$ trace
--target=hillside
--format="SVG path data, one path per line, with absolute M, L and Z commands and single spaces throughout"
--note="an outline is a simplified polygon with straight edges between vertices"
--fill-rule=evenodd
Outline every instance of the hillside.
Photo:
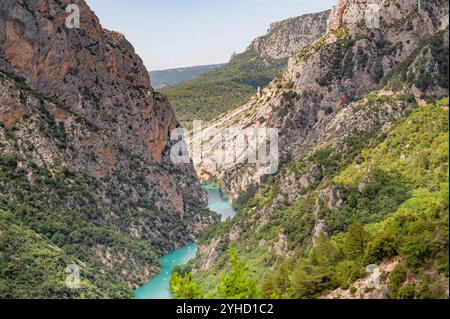
M 155 89 L 159 89 L 175 85 L 185 81 L 190 80 L 203 74 L 211 72 L 225 65 L 223 64 L 215 64 L 213 65 L 195 66 L 191 67 L 179 68 L 163 70 L 150 71 L 149 73 L 152 85 Z
M 147 71 L 131 45 L 121 34 L 103 29 L 97 18 L 84 1 L 79 1 L 82 19 L 80 29 L 65 28 L 66 7 L 71 1 L 23 1 L 7 0 L 0 3 L 0 205 L 2 229 L 0 233 L 0 297 L 17 298 L 33 297 L 66 298 L 85 296 L 99 296 L 113 298 L 133 296 L 131 289 L 145 282 L 159 270 L 158 257 L 195 239 L 203 228 L 217 220 L 215 215 L 204 209 L 205 194 L 199 186 L 192 165 L 174 165 L 169 157 L 170 142 L 169 133 L 179 125 L 168 102 L 151 87 Z M 79 266 L 87 286 L 79 291 L 63 289 L 61 279 L 66 267 L 72 263 Z M 26 274 L 20 271 L 39 263 L 39 268 Z
M 192 128 L 192 120 L 210 121 L 240 103 L 245 101 L 248 97 L 256 93 L 259 87 L 264 87 L 269 83 L 286 67 L 288 59 L 294 52 L 321 36 L 326 31 L 326 21 L 329 11 L 315 14 L 309 14 L 272 24 L 266 35 L 254 40 L 245 52 L 233 56 L 228 64 L 212 72 L 200 76 L 194 79 L 172 87 L 162 89 L 161 92 L 167 95 L 181 124 L 187 128 Z
M 417 3 L 406 0 L 380 1 L 381 29 L 369 28 L 363 19 L 367 3 L 343 0 L 331 11 L 326 35 L 298 51 L 290 60 L 285 72 L 240 107 L 209 123 L 209 127 L 223 131 L 230 127 L 266 127 L 279 129 L 280 168 L 275 175 L 261 175 L 258 166 L 245 163 L 236 166 L 219 162 L 214 165 L 197 165 L 197 170 L 204 178 L 219 180 L 224 194 L 231 198 L 239 213 L 235 219 L 227 223 L 213 226 L 204 234 L 193 272 L 197 283 L 206 296 L 224 297 L 224 280 L 236 277 L 236 265 L 246 270 L 246 286 L 236 292 L 254 296 L 254 286 L 260 298 L 448 298 L 448 7 L 445 1 L 435 1 L 417 10 Z M 380 286 L 370 288 L 365 270 L 369 264 L 378 264 L 382 273 Z M 204 140 L 207 152 L 216 152 L 221 146 L 214 140 Z M 237 296 L 230 290 L 228 297 Z

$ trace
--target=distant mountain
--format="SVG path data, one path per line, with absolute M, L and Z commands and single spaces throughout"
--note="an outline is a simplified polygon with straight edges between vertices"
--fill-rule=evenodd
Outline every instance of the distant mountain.
M 286 68 L 289 58 L 300 49 L 321 37 L 326 31 L 327 20 L 330 11 L 308 14 L 278 22 L 272 23 L 266 35 L 256 38 L 243 53 L 233 55 L 229 63 L 214 71 L 174 86 L 165 88 L 160 91 L 168 96 L 179 121 L 188 129 L 192 124 L 192 120 L 198 119 L 205 121 L 209 121 L 246 101 L 249 97 L 257 92 L 258 87 L 264 87 Z
M 212 65 L 208 65 L 179 68 L 165 70 L 161 70 L 153 71 L 149 72 L 152 84 L 154 88 L 158 89 L 178 84 L 182 82 L 190 80 L 194 78 L 203 74 L 211 72 L 225 65 L 226 64 L 216 64 Z

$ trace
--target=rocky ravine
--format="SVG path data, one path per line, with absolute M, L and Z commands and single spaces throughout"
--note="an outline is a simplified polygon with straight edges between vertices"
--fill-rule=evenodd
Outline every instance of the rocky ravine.
M 67 0 L 5 0 L 0 2 L 0 153 L 17 156 L 18 168 L 28 173 L 28 182 L 32 187 L 40 177 L 37 169 L 44 168 L 53 176 L 64 169 L 67 183 L 81 175 L 90 181 L 89 194 L 82 195 L 69 191 L 65 194 L 53 195 L 59 191 L 57 186 L 45 193 L 35 194 L 48 203 L 46 209 L 74 213 L 87 221 L 149 244 L 156 253 L 164 253 L 194 240 L 199 231 L 217 220 L 215 216 L 203 210 L 205 194 L 198 185 L 193 165 L 173 165 L 169 158 L 170 145 L 169 134 L 178 124 L 168 101 L 152 89 L 147 71 L 131 45 L 121 34 L 103 29 L 98 19 L 83 0 L 77 2 L 81 10 L 81 28 L 68 30 L 65 25 Z M 125 282 L 140 283 L 148 279 L 155 267 L 122 248 L 102 243 L 90 247 L 102 262 L 104 271 L 117 270 Z M 0 181 L 0 198 L 4 203 L 26 204 L 24 185 Z M 130 269 L 120 261 L 125 257 L 138 267 Z M 104 255 L 113 255 L 106 261 Z
M 272 23 L 266 35 L 256 38 L 247 49 L 247 52 L 252 52 L 263 59 L 270 59 L 277 60 L 290 58 L 294 53 L 322 36 L 326 31 L 326 22 L 330 12 L 329 10 L 318 13 L 308 14 L 277 22 Z

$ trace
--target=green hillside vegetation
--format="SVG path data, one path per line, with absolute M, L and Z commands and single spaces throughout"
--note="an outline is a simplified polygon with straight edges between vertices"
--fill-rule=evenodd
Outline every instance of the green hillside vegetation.
M 218 68 L 222 67 L 225 64 L 216 64 L 214 65 L 209 65 L 179 68 L 164 70 L 153 71 L 149 72 L 152 84 L 155 89 L 159 89 L 164 87 L 171 86 L 178 84 L 185 81 L 190 80 L 203 74 L 213 71 Z
M 200 76 L 192 80 L 184 82 L 178 85 L 162 89 L 161 92 L 167 95 L 176 113 L 178 119 L 183 126 L 189 129 L 192 128 L 192 121 L 195 120 L 209 121 L 224 113 L 243 102 L 256 93 L 259 86 L 263 88 L 275 78 L 284 68 L 287 64 L 288 59 L 274 60 L 263 60 L 251 52 L 244 52 L 244 53 L 234 56 L 228 64 L 212 72 Z
M 368 225 L 364 227 L 358 224 L 351 225 L 347 231 L 329 239 L 323 233 L 319 238 L 317 244 L 306 257 L 301 258 L 294 263 L 292 273 L 285 273 L 282 267 L 277 268 L 275 275 L 269 275 L 261 287 L 261 296 L 269 298 L 315 298 L 329 290 L 338 288 L 349 289 L 356 280 L 365 276 L 365 267 L 370 264 L 376 264 L 396 257 L 400 258 L 400 263 L 390 275 L 388 280 L 390 298 L 403 299 L 430 299 L 447 298 L 443 278 L 448 277 L 448 213 L 449 207 L 448 198 L 449 194 L 448 183 L 442 183 L 438 192 L 421 189 L 415 191 L 411 199 L 407 201 L 391 216 L 381 223 Z M 279 288 L 280 278 L 286 280 L 289 284 Z M 404 273 L 399 280 L 398 272 Z M 407 283 L 406 273 L 410 279 Z
M 113 189 L 101 181 L 88 175 L 74 172 L 61 164 L 45 166 L 39 166 L 31 161 L 29 155 L 36 148 L 30 140 L 20 137 L 22 127 L 36 127 L 53 143 L 62 150 L 70 149 L 69 136 L 64 126 L 56 122 L 45 107 L 43 101 L 53 103 L 66 110 L 65 106 L 55 98 L 46 96 L 28 87 L 23 79 L 14 75 L 0 72 L 0 81 L 11 81 L 22 91 L 24 100 L 29 93 L 41 101 L 40 107 L 36 109 L 20 123 L 9 128 L 0 125 L 0 130 L 5 138 L 0 144 L 0 296 L 8 298 L 129 298 L 133 296 L 132 291 L 124 279 L 123 270 L 129 271 L 138 264 L 148 266 L 153 265 L 157 270 L 161 244 L 134 238 L 117 227 L 108 226 L 110 211 L 104 204 L 106 197 L 116 201 L 118 197 Z M 66 267 L 75 263 L 81 267 L 82 287 L 76 290 L 67 289 L 65 285 Z M 103 264 L 98 253 L 108 250 L 113 254 L 123 257 L 121 261 L 109 267 Z M 99 129 L 79 115 L 75 119 L 77 125 L 84 126 L 90 131 L 95 132 Z M 21 151 L 13 153 L 8 148 L 8 144 Z M 123 202 L 121 208 L 125 205 L 144 205 L 145 203 L 128 204 Z M 154 213 L 148 218 L 156 218 Z
M 238 224 L 241 229 L 240 241 L 231 243 L 224 238 L 219 246 L 225 251 L 231 246 L 238 251 L 242 262 L 248 270 L 246 280 L 256 280 L 259 296 L 266 298 L 316 298 L 327 292 L 340 287 L 354 292 L 353 283 L 365 275 L 365 267 L 370 264 L 377 264 L 398 259 L 399 263 L 388 279 L 389 298 L 446 298 L 444 282 L 448 280 L 449 271 L 448 258 L 449 164 L 448 97 L 425 107 L 417 108 L 388 132 L 367 136 L 360 151 L 351 151 L 339 162 L 347 165 L 335 165 L 338 151 L 333 149 L 320 150 L 309 159 L 320 165 L 327 176 L 321 183 L 313 185 L 308 194 L 291 207 L 281 207 L 276 210 L 268 224 L 258 231 L 245 227 L 255 205 L 260 209 L 271 204 L 277 191 L 273 180 L 268 179 L 258 192 L 244 195 L 251 200 L 242 200 L 239 214 L 233 221 L 212 227 L 205 235 L 205 241 Z M 221 282 L 221 278 L 233 269 L 227 254 L 221 254 L 215 266 L 206 274 L 201 274 L 194 278 L 203 295 L 217 297 L 221 292 L 216 288 Z M 315 222 L 314 211 L 320 191 L 329 187 L 339 190 L 342 205 L 331 209 L 320 199 L 318 217 L 326 222 L 325 232 L 319 236 L 315 246 L 311 249 L 311 239 Z M 286 260 L 273 254 L 261 242 L 274 243 L 281 232 L 286 235 L 288 248 L 294 251 L 294 258 Z M 303 163 L 289 163 L 286 169 L 301 169 Z
M 51 298 L 93 297 L 112 298 L 131 298 L 132 293 L 127 284 L 122 281 L 122 270 L 131 267 L 131 261 L 125 261 L 118 267 L 111 268 L 107 277 L 101 273 L 104 268 L 95 252 L 96 244 L 110 247 L 117 252 L 125 252 L 148 264 L 158 265 L 158 255 L 150 245 L 142 240 L 136 239 L 91 221 L 99 212 L 96 203 L 97 199 L 96 190 L 99 185 L 93 178 L 75 174 L 66 169 L 57 172 L 32 165 L 28 167 L 24 166 L 25 160 L 13 155 L 0 153 L 0 191 L 5 192 L 13 192 L 18 201 L 13 203 L 0 196 L 0 210 L 2 210 L 2 221 L 6 232 L 1 231 L 0 241 L 2 246 L 0 262 L 0 295 L 9 298 L 36 298 L 44 296 Z M 77 263 L 86 265 L 85 276 L 91 276 L 90 285 L 86 291 L 68 291 L 62 288 L 63 283 L 56 278 L 61 278 L 68 263 L 63 264 L 64 260 L 78 261 Z M 20 269 L 31 269 L 42 260 L 42 266 L 18 276 Z M 33 245 L 33 241 L 27 239 L 30 234 L 39 240 L 35 249 L 26 245 Z M 46 263 L 47 255 L 55 259 L 50 261 L 57 263 L 57 267 Z M 34 177 L 34 184 L 30 185 L 26 177 L 31 173 Z M 49 250 L 37 249 L 43 245 L 55 247 Z M 20 276 L 25 276 L 35 284 L 31 286 Z M 81 215 L 74 207 L 84 207 Z M 23 244 L 23 247 L 13 246 Z
M 117 268 L 111 268 L 107 277 L 102 272 L 103 266 L 94 251 L 95 245 L 101 244 L 119 251 L 125 251 L 149 264 L 158 265 L 157 253 L 145 242 L 122 234 L 109 228 L 90 222 L 69 208 L 64 211 L 57 209 L 54 204 L 66 198 L 68 205 L 81 205 L 86 207 L 85 215 L 95 213 L 95 205 L 91 204 L 95 201 L 94 188 L 96 184 L 88 178 L 80 176 L 76 177 L 66 170 L 54 176 L 47 170 L 35 167 L 30 170 L 36 178 L 34 186 L 29 185 L 26 180 L 27 170 L 18 168 L 19 158 L 5 154 L 0 154 L 0 188 L 14 190 L 20 186 L 21 192 L 15 191 L 16 196 L 22 198 L 20 205 L 1 199 L 2 221 L 6 232 L 1 231 L 0 241 L 2 246 L 0 262 L 0 295 L 9 298 L 36 298 L 44 296 L 51 298 L 93 297 L 110 298 L 131 298 L 133 293 L 121 278 L 121 270 L 128 267 L 125 263 Z M 73 291 L 62 288 L 61 278 L 66 278 L 65 268 L 75 261 L 83 266 L 83 278 L 89 278 L 90 285 L 85 290 Z M 28 240 L 29 234 L 38 239 L 35 250 L 33 240 Z M 50 265 L 46 262 L 48 255 L 56 260 L 50 259 L 56 265 Z M 31 287 L 21 276 L 25 276 L 34 283 Z M 35 269 L 37 271 L 19 272 L 25 269 Z M 40 249 L 41 246 L 46 246 L 47 250 Z
M 79 253 L 70 253 L 70 249 L 60 249 L 47 239 L 22 223 L 14 214 L 0 207 L 0 295 L 4 298 L 19 298 L 23 299 L 46 298 L 127 298 L 132 297 L 131 293 L 127 286 L 111 282 L 107 276 L 98 272 L 94 264 L 83 262 L 78 259 Z M 66 272 L 66 267 L 74 264 L 80 266 L 80 287 L 76 289 L 69 289 L 66 285 L 66 277 L 70 274 Z M 56 220 L 52 224 L 58 224 Z M 46 224 L 50 226 L 51 222 Z
M 255 280 L 248 277 L 248 265 L 240 259 L 236 250 L 235 249 L 231 249 L 229 254 L 231 267 L 229 271 L 221 276 L 220 282 L 217 288 L 217 293 L 206 295 L 204 293 L 190 272 L 185 273 L 181 273 L 174 271 L 170 284 L 170 290 L 172 293 L 174 299 L 201 299 L 208 298 L 231 299 L 255 299 L 259 297 L 257 290 L 257 285 Z

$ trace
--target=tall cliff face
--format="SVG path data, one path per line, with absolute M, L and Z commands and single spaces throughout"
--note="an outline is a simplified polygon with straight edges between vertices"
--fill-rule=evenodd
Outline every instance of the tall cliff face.
M 247 49 L 247 52 L 251 52 L 263 59 L 272 59 L 274 60 L 290 58 L 294 53 L 322 36 L 326 31 L 327 25 L 325 24 L 331 11 L 326 11 L 318 13 L 308 14 L 278 22 L 272 23 L 266 35 L 260 37 L 254 40 Z
M 168 104 L 157 100 L 151 87 L 147 72 L 140 58 L 136 55 L 132 46 L 121 34 L 103 30 L 97 18 L 84 1 L 80 1 L 80 28 L 68 29 L 65 25 L 66 14 L 64 9 L 72 2 L 68 1 L 33 1 L 20 3 L 16 1 L 2 1 L 0 38 L 2 42 L 1 66 L 4 70 L 13 72 L 26 78 L 28 83 L 48 96 L 56 96 L 73 110 L 85 116 L 100 127 L 116 133 L 118 145 L 130 150 L 137 155 L 150 158 L 158 162 L 162 161 L 162 154 L 167 144 L 167 138 L 171 129 L 175 128 L 177 124 L 173 113 Z
M 355 171 L 362 170 L 359 164 L 367 158 L 364 149 L 374 147 L 386 138 L 387 133 L 397 136 L 391 130 L 396 122 L 403 118 L 419 105 L 448 95 L 448 7 L 446 1 L 435 1 L 417 6 L 417 1 L 402 0 L 392 1 L 362 1 L 342 0 L 330 13 L 327 34 L 298 51 L 290 60 L 286 71 L 250 100 L 209 125 L 209 129 L 225 130 L 230 127 L 245 128 L 269 127 L 279 129 L 280 168 L 273 176 L 260 175 L 257 166 L 248 164 L 231 165 L 219 162 L 214 165 L 197 165 L 199 174 L 218 177 L 222 183 L 222 189 L 242 212 L 219 232 L 212 231 L 201 247 L 196 269 L 204 287 L 213 290 L 208 284 L 215 275 L 222 272 L 227 259 L 225 251 L 230 247 L 236 247 L 244 258 L 251 264 L 258 282 L 267 274 L 264 270 L 275 269 L 283 259 L 296 260 L 305 256 L 314 244 L 318 235 L 324 231 L 331 236 L 345 232 L 351 222 L 362 223 L 379 222 L 395 211 L 419 184 L 408 184 L 409 189 L 401 194 L 384 195 L 378 190 L 368 195 L 376 186 L 380 177 L 367 168 L 368 175 L 351 185 L 342 186 L 333 179 L 355 160 Z M 204 139 L 205 155 L 211 155 L 223 148 L 217 141 Z M 371 208 L 371 204 L 383 196 L 390 196 L 390 202 L 381 208 Z M 371 5 L 376 5 L 380 25 L 373 25 Z M 393 155 L 395 164 L 408 158 L 406 154 Z M 368 201 L 363 203 L 347 195 L 352 192 Z M 436 171 L 445 170 L 445 157 Z M 445 172 L 438 182 L 445 182 Z M 231 135 L 226 138 L 231 140 L 237 137 Z M 210 275 L 200 275 L 208 270 Z M 440 108 L 439 112 L 446 113 L 445 109 Z
M 317 39 L 325 33 L 327 24 L 326 23 L 329 11 L 318 13 L 308 14 L 272 24 L 266 35 L 256 38 L 243 53 L 233 55 L 229 63 L 214 71 L 196 78 L 162 90 L 169 97 L 179 119 L 185 127 L 191 128 L 193 120 L 209 121 L 231 110 L 238 104 L 246 100 L 257 91 L 259 87 L 264 87 L 269 83 L 286 67 L 289 57 L 307 44 Z
M 135 285 L 146 281 L 157 268 L 156 254 L 164 253 L 194 240 L 201 229 L 216 221 L 215 217 L 203 209 L 205 196 L 198 183 L 192 165 L 174 165 L 169 158 L 171 130 L 179 126 L 166 97 L 154 92 L 151 86 L 147 71 L 131 45 L 121 34 L 103 29 L 97 18 L 84 1 L 76 1 L 80 9 L 81 28 L 68 29 L 65 25 L 67 15 L 66 8 L 72 1 L 28 1 L 5 0 L 0 3 L 0 143 L 2 173 L 0 183 L 2 205 L 17 214 L 17 218 L 57 246 L 86 258 L 78 258 L 83 262 L 94 263 L 102 273 L 112 273 L 117 281 Z M 90 230 L 85 240 L 76 239 L 71 234 L 79 229 L 48 227 L 43 224 L 50 223 L 49 216 L 63 225 L 71 219 L 88 224 L 79 231 Z M 111 233 L 108 241 L 94 233 L 103 231 Z

